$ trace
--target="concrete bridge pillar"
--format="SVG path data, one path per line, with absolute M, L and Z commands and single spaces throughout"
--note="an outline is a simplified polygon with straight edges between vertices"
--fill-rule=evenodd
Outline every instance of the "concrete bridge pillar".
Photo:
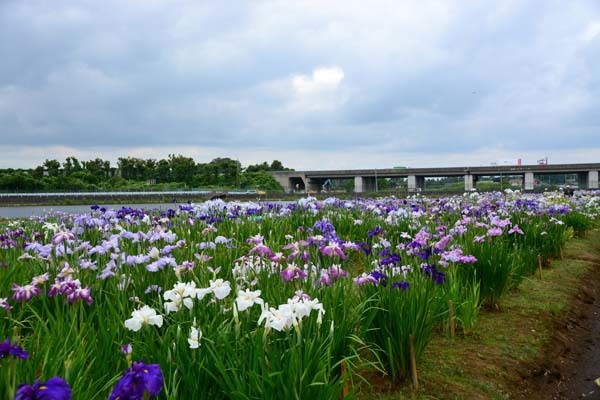
M 411 192 L 420 191 L 424 189 L 425 183 L 425 177 L 422 176 L 410 175 L 408 177 L 408 191 Z
M 474 176 L 470 174 L 466 174 L 465 176 L 464 174 L 464 190 L 466 191 L 470 191 L 474 189 L 475 188 L 474 181 Z
M 371 177 L 355 176 L 354 181 L 354 192 L 357 193 L 371 192 L 375 191 L 376 187 L 375 178 Z
M 595 170 L 588 172 L 588 181 L 587 188 L 590 189 L 598 189 L 599 187 L 598 177 L 599 175 L 599 171 Z
M 355 176 L 354 179 L 354 192 L 357 193 L 363 193 L 363 189 L 364 179 L 362 176 Z
M 524 175 L 524 190 L 526 191 L 530 191 L 534 190 L 535 181 L 534 180 L 534 176 L 533 172 L 526 172 Z

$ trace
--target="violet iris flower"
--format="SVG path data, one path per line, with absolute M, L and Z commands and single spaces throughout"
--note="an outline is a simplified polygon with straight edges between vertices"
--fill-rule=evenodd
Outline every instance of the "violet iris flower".
M 380 235 L 385 235 L 385 230 L 378 225 L 374 228 L 374 229 L 367 232 L 368 238 L 372 238 L 374 236 Z
M 381 272 L 377 270 L 374 270 L 370 272 L 369 275 L 373 277 L 377 282 L 379 284 L 382 286 L 386 286 L 387 284 L 387 276 Z
M 39 295 L 41 291 L 37 286 L 28 284 L 29 285 L 20 286 L 14 283 L 11 289 L 14 293 L 12 298 L 17 301 L 23 302 L 27 302 L 35 296 Z
M 137 361 L 129 368 L 128 368 L 123 376 L 115 386 L 108 400 L 142 400 L 146 392 L 151 396 L 156 396 L 161 392 L 163 384 L 163 377 L 159 364 L 146 364 L 142 361 Z
M 442 285 L 445 281 L 445 275 L 442 271 L 441 273 L 434 264 L 430 265 L 424 264 L 422 267 L 423 272 L 433 280 L 431 281 L 433 281 L 439 285 Z
M 341 259 L 344 260 L 346 257 L 343 251 L 338 243 L 331 241 L 330 241 L 328 245 L 320 248 L 321 253 L 325 256 L 333 257 L 337 256 Z
M 33 385 L 29 385 L 24 383 L 18 387 L 14 400 L 70 400 L 72 395 L 71 387 L 61 378 L 56 376 L 43 383 L 42 383 L 37 379 Z
M 0 359 L 5 358 L 9 356 L 13 356 L 25 360 L 28 358 L 28 352 L 22 349 L 20 346 L 11 344 L 10 340 L 8 338 L 0 343 Z
M 285 268 L 281 270 L 280 274 L 285 282 L 289 282 L 295 279 L 299 279 L 303 280 L 307 277 L 307 273 L 303 270 L 298 267 L 293 263 L 291 263 Z
M 392 289 L 396 288 L 400 288 L 402 291 L 406 291 L 410 285 L 409 282 L 403 281 L 399 282 L 394 282 L 392 285 Z
M 255 253 L 262 257 L 270 257 L 273 253 L 270 248 L 262 243 L 259 243 L 249 251 L 249 254 L 253 254 Z

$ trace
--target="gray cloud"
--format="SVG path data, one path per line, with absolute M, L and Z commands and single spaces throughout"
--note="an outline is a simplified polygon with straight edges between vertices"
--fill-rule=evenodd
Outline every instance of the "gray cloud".
M 341 161 L 356 157 L 378 161 L 378 154 L 431 154 L 433 159 L 475 161 L 474 154 L 513 154 L 588 149 L 587 154 L 600 154 L 598 110 L 600 106 L 600 8 L 594 0 L 574 0 L 567 8 L 561 1 L 527 1 L 498 3 L 495 8 L 458 1 L 378 1 L 368 6 L 359 1 L 315 3 L 301 1 L 214 3 L 186 1 L 125 2 L 6 0 L 0 6 L 0 153 L 22 148 L 48 149 L 57 146 L 82 155 L 110 146 L 112 152 L 154 154 L 155 159 L 167 156 L 166 148 L 207 147 L 229 153 L 290 155 L 289 164 L 301 162 L 312 152 L 337 153 Z

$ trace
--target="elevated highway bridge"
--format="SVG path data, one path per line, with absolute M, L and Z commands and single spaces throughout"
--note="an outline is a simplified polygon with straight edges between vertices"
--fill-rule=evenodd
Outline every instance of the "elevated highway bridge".
M 283 187 L 286 192 L 297 191 L 303 191 L 319 192 L 326 181 L 333 179 L 354 179 L 354 193 L 361 193 L 374 191 L 377 186 L 375 181 L 379 178 L 407 178 L 409 192 L 415 192 L 425 189 L 425 178 L 463 177 L 465 192 L 474 189 L 478 180 L 485 176 L 514 176 L 521 177 L 522 187 L 525 191 L 533 191 L 537 177 L 543 175 L 576 175 L 579 189 L 599 189 L 598 178 L 600 167 L 600 163 L 588 163 L 586 164 L 571 164 L 504 166 L 477 166 L 434 168 L 400 168 L 378 169 L 336 170 L 295 171 L 279 171 L 269 172 Z

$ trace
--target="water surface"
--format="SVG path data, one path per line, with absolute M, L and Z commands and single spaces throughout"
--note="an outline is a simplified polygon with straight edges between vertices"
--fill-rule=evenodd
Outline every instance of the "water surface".
M 69 213 L 84 213 L 91 212 L 90 205 L 46 205 L 42 206 L 24 206 L 0 207 L 0 218 L 14 219 L 15 218 L 25 218 L 33 216 L 41 216 L 46 214 L 49 212 L 57 211 Z M 123 207 L 164 210 L 177 208 L 179 204 L 169 203 L 148 204 L 100 204 L 98 205 L 113 209 L 119 209 Z

